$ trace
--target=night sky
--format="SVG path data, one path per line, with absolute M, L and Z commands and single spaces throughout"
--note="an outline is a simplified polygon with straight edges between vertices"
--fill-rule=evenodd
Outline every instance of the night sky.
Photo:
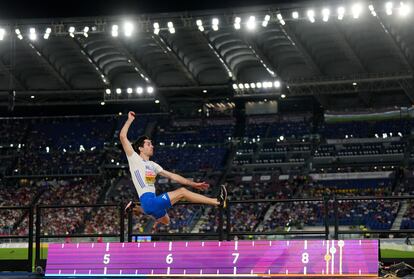
M 104 1 L 76 0 L 66 0 L 44 1 L 39 0 L 25 1 L 0 0 L 0 20 L 31 18 L 76 17 L 114 15 L 149 13 L 172 12 L 227 8 L 238 7 L 245 7 L 280 3 L 293 2 L 288 0 L 199 0 L 182 0 L 178 1 L 156 0 L 137 0 L 133 1 L 129 0 L 108 0 Z

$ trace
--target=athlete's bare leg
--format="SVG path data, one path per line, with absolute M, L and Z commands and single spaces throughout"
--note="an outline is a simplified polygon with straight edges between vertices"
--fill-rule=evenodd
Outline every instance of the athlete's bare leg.
M 134 215 L 139 216 L 142 214 L 144 214 L 144 211 L 141 206 L 135 206 L 133 209 L 133 211 Z
M 212 198 L 201 195 L 190 191 L 183 187 L 182 187 L 178 189 L 167 193 L 170 199 L 171 205 L 173 205 L 178 202 L 178 201 L 183 200 L 190 202 L 199 203 L 217 206 L 221 204 L 220 203 L 217 199 L 218 198 Z
M 162 217 L 158 219 L 157 218 L 153 225 L 153 228 L 152 228 L 154 232 L 157 230 L 158 223 L 159 224 L 169 225 L 170 221 L 170 219 L 168 215 L 169 214 L 167 214 Z

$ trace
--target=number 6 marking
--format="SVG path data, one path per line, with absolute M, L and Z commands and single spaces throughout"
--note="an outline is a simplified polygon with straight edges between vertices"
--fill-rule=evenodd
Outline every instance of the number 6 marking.
M 237 261 L 239 256 L 239 253 L 232 253 L 232 254 L 235 258 L 234 257 L 233 263 L 234 265 Z
M 166 258 L 166 262 L 167 264 L 171 264 L 173 261 L 173 259 L 172 254 L 168 254 Z

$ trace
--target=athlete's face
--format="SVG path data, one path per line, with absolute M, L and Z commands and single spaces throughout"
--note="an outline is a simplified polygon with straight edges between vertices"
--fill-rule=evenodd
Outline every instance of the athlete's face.
M 146 155 L 147 156 L 153 156 L 154 145 L 153 147 L 151 140 L 147 140 L 147 138 L 144 142 L 144 144 L 142 148 L 140 146 L 140 152 Z

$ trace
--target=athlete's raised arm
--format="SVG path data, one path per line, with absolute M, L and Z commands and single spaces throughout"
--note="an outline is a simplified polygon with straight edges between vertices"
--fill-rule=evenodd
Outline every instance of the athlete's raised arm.
M 127 137 L 127 134 L 130 126 L 134 120 L 135 118 L 135 113 L 131 111 L 128 114 L 128 118 L 121 130 L 119 136 L 121 143 L 125 152 L 127 156 L 131 156 L 134 152 L 134 150 L 130 142 Z

